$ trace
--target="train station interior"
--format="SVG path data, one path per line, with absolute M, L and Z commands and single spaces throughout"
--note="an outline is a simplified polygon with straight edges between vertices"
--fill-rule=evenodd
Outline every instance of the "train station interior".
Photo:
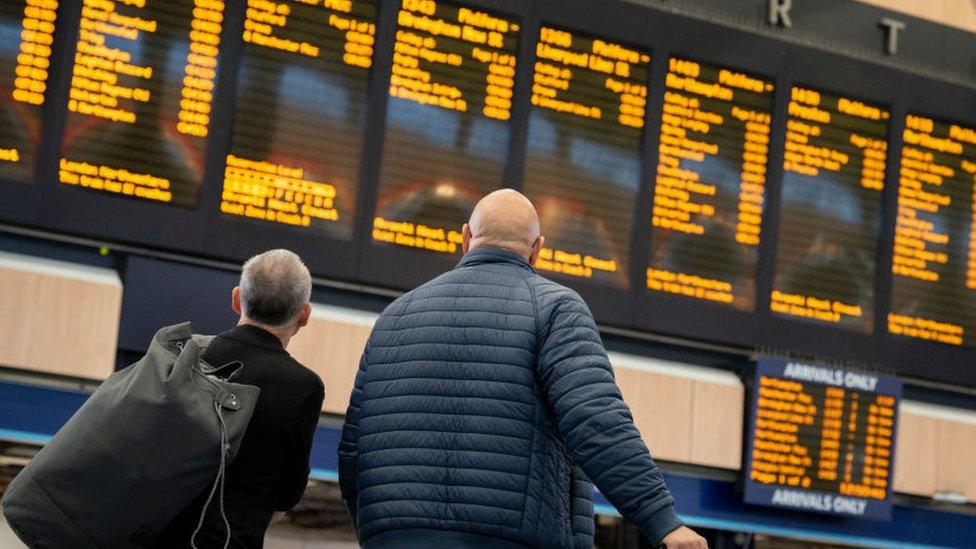
M 143 358 L 160 328 L 189 321 L 195 334 L 220 334 L 238 324 L 231 297 L 246 259 L 280 247 L 298 254 L 312 275 L 311 314 L 286 351 L 325 383 L 325 395 L 310 451 L 308 486 L 296 507 L 273 515 L 263 546 L 269 549 L 335 549 L 361 546 L 340 485 L 343 427 L 365 348 L 378 319 L 396 298 L 456 267 L 469 243 L 463 227 L 480 199 L 501 188 L 517 189 L 534 204 L 545 240 L 532 266 L 535 273 L 573 290 L 592 313 L 623 401 L 665 480 L 679 519 L 717 549 L 976 547 L 976 59 L 976 0 L 4 0 L 0 5 L 0 495 L 106 382 Z M 598 488 L 593 494 L 594 548 L 649 548 L 655 545 Z M 0 549 L 33 547 L 1 517 Z

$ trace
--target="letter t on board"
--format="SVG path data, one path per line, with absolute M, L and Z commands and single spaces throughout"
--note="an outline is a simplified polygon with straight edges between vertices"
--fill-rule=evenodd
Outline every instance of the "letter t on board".
M 886 18 L 881 19 L 880 24 L 886 31 L 887 39 L 886 37 L 885 53 L 891 55 L 897 54 L 899 32 L 905 29 L 907 25 L 903 22 L 898 20 L 886 17 Z

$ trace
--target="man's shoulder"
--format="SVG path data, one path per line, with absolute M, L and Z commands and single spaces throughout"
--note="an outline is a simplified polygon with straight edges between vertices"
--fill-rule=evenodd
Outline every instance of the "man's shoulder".
M 549 279 L 537 273 L 531 273 L 526 279 L 527 283 L 532 289 L 536 299 L 540 305 L 556 305 L 569 302 L 578 303 L 583 303 L 583 299 L 575 290 Z
M 457 269 L 453 269 L 445 272 L 430 280 L 401 295 L 388 305 L 381 314 L 381 316 L 389 316 L 398 314 L 407 308 L 412 301 L 443 293 L 443 287 L 471 282 L 472 278 L 478 276 L 471 272 Z
M 298 387 L 307 388 L 308 394 L 316 391 L 320 392 L 324 391 L 324 383 L 318 374 L 311 369 L 304 365 L 288 353 L 287 358 L 289 365 L 285 370 L 291 381 Z
M 269 383 L 283 388 L 290 387 L 299 392 L 309 393 L 317 389 L 322 390 L 324 385 L 319 375 L 296 359 L 284 349 L 274 349 L 248 344 L 221 333 L 214 339 L 207 353 L 223 360 L 241 360 L 244 364 L 245 376 L 258 384 Z
M 289 401 L 296 405 L 314 399 L 320 400 L 324 399 L 325 391 L 324 383 L 318 374 L 287 354 L 282 356 L 280 364 L 275 365 L 274 372 L 266 371 L 265 376 L 272 376 L 265 378 L 265 384 L 269 387 L 273 386 L 276 394 L 286 395 Z
M 583 302 L 581 296 L 574 290 L 547 278 L 533 271 L 513 271 L 504 273 L 504 282 L 514 287 L 520 287 L 528 289 L 537 301 L 543 304 L 554 304 L 562 302 Z M 478 266 L 463 269 L 456 269 L 446 272 L 431 280 L 402 295 L 392 302 L 383 312 L 384 316 L 397 314 L 405 309 L 412 300 L 429 296 L 443 286 L 477 282 L 481 279 L 483 271 L 479 271 Z M 491 271 L 496 276 L 498 271 Z M 496 278 L 493 283 L 500 283 Z
M 505 264 L 490 264 L 486 265 L 473 265 L 448 271 L 405 294 L 400 298 L 408 300 L 414 295 L 429 293 L 433 289 L 446 285 L 485 282 L 496 285 L 508 285 L 514 287 L 524 287 L 551 297 L 578 299 L 578 294 L 573 290 L 539 274 L 535 270 L 529 269 L 516 268 Z

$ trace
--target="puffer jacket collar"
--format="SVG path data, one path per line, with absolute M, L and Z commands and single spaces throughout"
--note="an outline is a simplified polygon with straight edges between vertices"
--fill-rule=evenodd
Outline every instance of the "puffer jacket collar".
M 518 254 L 512 251 L 500 248 L 488 247 L 484 247 L 471 250 L 463 256 L 455 268 L 461 268 L 484 264 L 499 263 L 511 264 L 530 271 L 535 272 L 534 268 L 529 264 L 527 260 Z

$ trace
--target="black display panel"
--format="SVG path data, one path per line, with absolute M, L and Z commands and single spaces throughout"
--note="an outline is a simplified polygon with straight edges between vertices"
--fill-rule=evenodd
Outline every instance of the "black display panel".
M 632 241 L 633 205 L 639 192 L 641 148 L 648 92 L 650 56 L 646 51 L 612 41 L 552 26 L 543 26 L 536 49 L 523 190 L 536 205 L 547 242 L 535 265 L 536 269 L 560 278 L 581 279 L 620 289 L 629 288 L 630 252 Z
M 976 239 L 973 229 L 976 215 L 976 130 L 958 123 L 910 113 L 906 116 L 901 153 L 896 222 L 892 256 L 892 284 L 891 307 L 887 319 L 887 333 L 901 336 L 959 346 L 976 344 Z
M 520 27 L 512 18 L 483 9 L 434 0 L 404 0 L 398 14 L 378 190 L 370 234 L 373 244 L 421 250 L 436 254 L 461 254 L 461 228 L 477 201 L 486 194 L 504 186 L 503 175 L 507 161 L 518 39 Z
M 0 178 L 23 183 L 31 183 L 41 136 L 41 107 L 44 103 L 48 82 L 58 4 L 57 0 L 4 1 L 0 8 Z
M 971 385 L 971 255 L 972 147 L 961 128 L 976 128 L 970 89 L 735 29 L 613 0 L 464 0 L 446 3 L 354 0 L 222 2 L 218 0 L 10 0 L 0 13 L 0 122 L 0 217 L 4 223 L 207 259 L 239 261 L 268 248 L 287 247 L 301 254 L 315 275 L 336 281 L 407 290 L 450 268 L 459 255 L 460 227 L 478 198 L 502 185 L 521 189 L 537 201 L 550 245 L 538 269 L 581 293 L 602 325 L 701 341 L 887 364 L 902 374 Z M 905 133 L 906 115 L 934 121 L 932 131 L 915 126 Z M 962 144 L 962 153 L 926 146 L 942 138 Z M 601 119 L 588 116 L 579 106 L 598 106 Z M 911 185 L 897 185 L 899 160 Z M 585 67 L 568 54 L 589 55 Z M 628 66 L 626 78 L 616 73 L 620 61 Z
M 829 92 L 794 86 L 790 92 L 789 115 L 787 120 L 775 267 L 770 309 L 776 315 L 868 333 L 874 330 L 876 267 L 878 244 L 880 238 L 882 193 L 884 189 L 890 115 L 886 108 Z
M 296 0 L 274 3 L 255 3 L 246 10 L 243 38 L 244 45 L 239 68 L 231 149 L 226 159 L 220 205 L 223 214 L 309 230 L 343 240 L 351 240 L 353 236 L 365 120 L 367 83 L 373 56 L 377 10 L 374 2 L 367 0 L 339 0 L 316 4 Z
M 58 175 L 61 184 L 142 200 L 195 207 L 204 174 L 204 155 L 213 101 L 225 3 L 221 0 L 173 0 L 165 2 L 129 2 L 97 0 L 82 0 L 67 106 L 68 111 Z
M 646 285 L 649 290 L 725 305 L 741 311 L 754 311 L 756 299 L 756 270 L 765 202 L 774 88 L 773 81 L 728 68 L 672 56 L 666 79 L 661 118 L 658 161 L 650 220 L 654 228 L 649 265 L 646 271 Z
M 775 507 L 881 520 L 890 519 L 894 455 L 897 426 L 897 415 L 902 383 L 898 378 L 762 357 L 758 362 L 750 406 L 749 427 L 746 440 L 746 472 L 744 498 L 746 502 Z

